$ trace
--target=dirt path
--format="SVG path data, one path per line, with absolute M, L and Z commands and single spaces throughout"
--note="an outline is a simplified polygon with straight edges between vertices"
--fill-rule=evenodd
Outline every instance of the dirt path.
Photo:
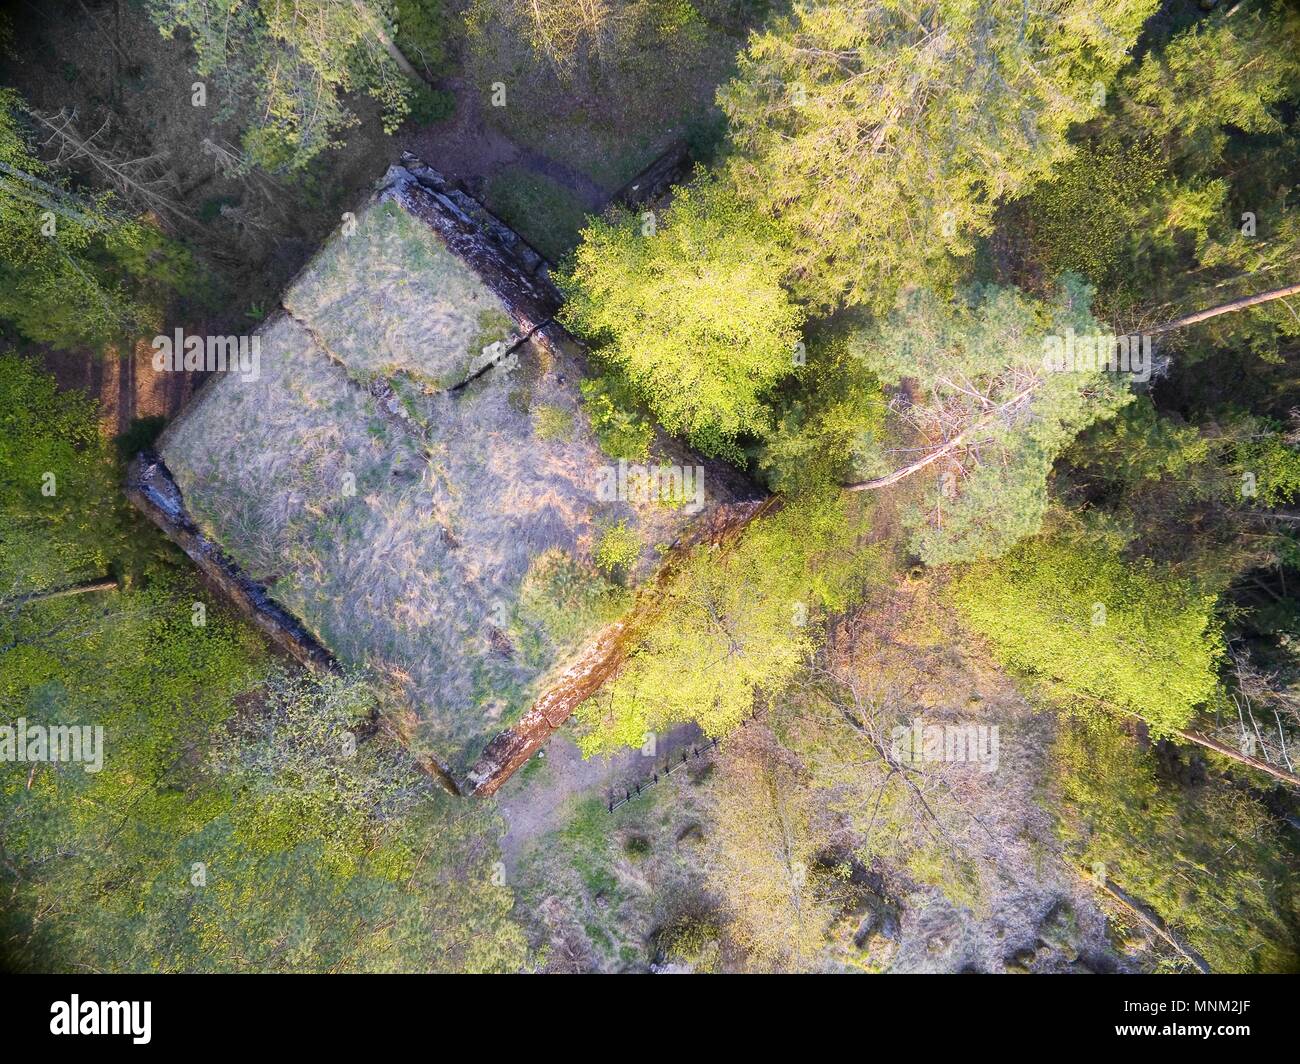
M 614 754 L 584 760 L 568 727 L 550 738 L 543 751 L 543 763 L 516 774 L 498 793 L 499 811 L 507 827 L 502 843 L 503 858 L 510 873 L 517 868 L 530 843 L 561 827 L 576 798 L 597 795 L 607 801 L 612 791 L 619 792 L 651 777 L 656 763 L 663 764 L 666 755 L 700 742 L 702 734 L 696 725 L 686 724 L 674 728 L 658 739 L 655 758 L 645 756 L 639 749 L 626 749 Z
M 453 119 L 418 131 L 406 138 L 408 150 L 453 179 L 460 181 L 480 200 L 488 184 L 503 168 L 511 166 L 523 167 L 564 187 L 574 194 L 589 212 L 597 213 L 610 203 L 616 190 L 605 188 L 574 168 L 518 143 L 484 119 L 478 92 L 461 78 L 446 79 L 444 87 L 456 96 L 456 111 Z

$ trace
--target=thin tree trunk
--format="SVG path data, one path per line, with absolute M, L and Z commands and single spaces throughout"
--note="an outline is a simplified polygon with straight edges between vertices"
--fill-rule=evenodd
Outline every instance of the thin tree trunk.
M 1205 747 L 1240 763 L 1263 772 L 1291 785 L 1300 787 L 1300 776 L 1265 761 L 1242 753 L 1228 745 L 1198 732 L 1187 730 L 1179 730 L 1175 734 L 1191 743 Z
M 369 23 L 376 38 L 385 49 L 405 76 L 421 84 L 427 84 L 427 79 L 422 76 L 399 49 L 384 28 L 381 21 L 363 0 L 353 0 L 354 7 Z
M 65 597 L 101 591 L 118 590 L 119 586 L 116 578 L 104 577 L 60 588 L 18 596 L 0 601 L 0 608 L 7 609 L 13 607 Z
M 1091 883 L 1099 888 L 1122 905 L 1145 925 L 1170 945 L 1202 974 L 1212 974 L 1210 966 L 1200 954 L 1171 931 L 1166 924 L 1145 905 L 1114 884 L 1099 880 L 1081 870 L 1081 875 Z
M 859 482 L 843 486 L 844 490 L 851 492 L 878 490 L 897 482 L 924 468 L 953 451 L 962 444 L 972 430 L 966 429 L 938 448 L 912 463 L 874 480 Z
M 840 486 L 847 491 L 865 491 L 883 488 L 899 481 L 957 449 L 965 440 L 1013 406 L 1031 395 L 1042 384 L 1040 378 L 989 413 L 985 415 L 939 447 L 909 465 L 874 480 Z
M 1166 332 L 1204 321 L 1208 319 L 1300 293 L 1300 283 L 1281 288 L 1270 290 L 1191 314 L 1156 327 L 1144 330 L 1147 333 L 1154 334 Z
M 1146 330 L 1148 334 L 1164 333 L 1216 317 L 1300 293 L 1300 283 L 1260 293 L 1198 312 Z M 978 427 L 978 422 L 922 458 L 885 476 L 872 480 L 842 485 L 844 490 L 856 492 L 877 490 L 889 486 L 926 467 L 954 450 Z

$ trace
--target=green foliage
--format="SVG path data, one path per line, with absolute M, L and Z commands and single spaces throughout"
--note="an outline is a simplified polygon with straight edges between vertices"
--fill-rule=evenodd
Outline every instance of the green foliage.
M 651 853 L 651 843 L 644 835 L 631 835 L 624 841 L 624 851 L 631 859 L 640 861 Z
M 410 103 L 409 118 L 414 123 L 421 126 L 432 125 L 451 117 L 455 109 L 455 97 L 450 92 L 421 85 L 413 85 Z
M 1159 779 L 1153 753 L 1140 749 L 1115 721 L 1067 722 L 1055 747 L 1063 795 L 1063 834 L 1079 865 L 1094 874 L 1100 865 L 1107 879 L 1148 905 L 1205 957 L 1213 972 L 1293 972 L 1300 961 L 1295 948 L 1300 913 L 1285 856 L 1286 843 L 1266 809 L 1249 791 L 1217 777 L 1198 787 L 1181 789 Z
M 93 486 L 95 491 L 102 490 L 105 473 L 95 420 L 95 404 L 80 392 L 59 390 L 53 377 L 43 372 L 35 361 L 12 354 L 0 354 L 0 506 L 41 507 L 46 473 L 54 473 L 56 500 L 59 481 L 67 487 L 67 494 L 84 494 Z
M 625 574 L 630 573 L 640 555 L 641 545 L 640 538 L 634 530 L 628 528 L 625 520 L 607 527 L 603 530 L 593 555 L 596 567 L 611 575 L 620 570 Z
M 1183 158 L 1202 171 L 1210 169 L 1223 155 L 1228 141 L 1228 126 L 1246 133 L 1279 133 L 1284 127 L 1276 105 L 1300 93 L 1300 57 L 1290 45 L 1300 38 L 1300 16 L 1279 6 L 1275 11 L 1255 9 L 1214 15 L 1192 26 L 1145 60 L 1122 80 L 1120 89 L 1125 107 L 1132 107 L 1135 119 L 1173 155 Z
M 878 444 L 883 435 L 886 404 L 879 380 L 852 348 L 847 335 L 838 333 L 809 338 L 806 354 L 806 368 L 799 374 L 797 385 L 783 403 L 774 428 L 763 444 L 757 463 L 774 491 L 792 492 L 816 486 L 846 483 L 885 472 Z
M 1023 537 L 1039 532 L 1049 505 L 1048 482 L 1056 458 L 1082 428 L 1120 408 L 1131 397 L 1119 376 L 1083 363 L 1048 369 L 1050 348 L 1070 333 L 1092 337 L 1105 332 L 1089 315 L 1090 291 L 1069 277 L 1052 303 L 1034 301 L 1015 289 L 990 287 L 972 290 L 959 300 L 945 302 L 920 289 L 886 321 L 856 337 L 854 349 L 885 385 L 911 382 L 918 393 L 915 401 L 900 405 L 904 426 L 911 430 L 898 444 L 903 460 L 935 452 L 945 440 L 961 444 L 927 469 L 929 480 L 914 482 L 915 495 L 903 517 L 914 531 L 912 548 L 931 565 L 999 555 Z
M 1192 476 L 1194 471 L 1213 456 L 1213 442 L 1195 427 L 1173 418 L 1161 416 L 1148 395 L 1142 395 L 1121 409 L 1114 418 L 1091 427 L 1070 450 L 1069 457 L 1073 464 L 1108 479 L 1130 484 L 1172 477 L 1195 484 L 1202 478 Z
M 539 633 L 555 647 L 565 651 L 598 626 L 613 620 L 627 604 L 627 593 L 607 581 L 598 571 L 574 558 L 560 548 L 552 548 L 536 556 L 532 561 L 522 584 L 516 610 L 516 618 L 523 631 Z
M 31 628 L 46 632 L 63 616 L 61 637 L 6 654 L 0 666 L 7 683 L 3 702 L 35 721 L 98 723 L 106 730 L 104 771 L 89 775 L 79 765 L 43 766 L 28 784 L 28 765 L 0 765 L 0 819 L 6 833 L 6 959 L 24 968 L 59 969 L 82 965 L 114 971 L 514 970 L 525 962 L 523 938 L 510 920 L 511 892 L 494 884 L 492 848 L 481 844 L 500 828 L 488 808 L 468 808 L 437 791 L 404 753 L 375 737 L 349 751 L 344 732 L 373 708 L 374 698 L 353 682 L 269 671 L 253 634 L 211 604 L 204 628 L 190 624 L 190 601 L 199 589 L 155 582 L 148 590 L 126 593 L 110 611 L 74 599 L 40 606 Z
M 413 63 L 418 61 L 427 77 L 435 77 L 442 73 L 449 62 L 451 46 L 450 31 L 455 22 L 445 0 L 390 0 L 389 6 L 396 33 L 396 44 Z
M 1082 146 L 1045 179 L 1026 203 L 1033 221 L 1033 239 L 1037 255 L 1050 276 L 1072 271 L 1083 276 L 1094 286 L 1106 292 L 1119 288 L 1130 303 L 1141 297 L 1135 263 L 1129 252 L 1134 232 L 1147 223 L 1151 198 L 1166 174 L 1150 143 L 1124 143 Z
M 545 441 L 568 441 L 572 436 L 574 429 L 574 416 L 571 410 L 557 405 L 541 404 L 533 409 L 535 425 L 534 431 L 539 439 Z
M 1285 840 L 1254 793 L 1220 776 L 1177 788 L 1116 723 L 1135 714 L 1166 738 L 1217 697 L 1224 641 L 1210 592 L 1296 561 L 1295 540 L 1273 531 L 1300 493 L 1300 453 L 1282 420 L 1295 401 L 1277 341 L 1300 326 L 1283 302 L 1165 339 L 1177 366 L 1227 350 L 1274 359 L 1277 377 L 1249 380 L 1231 403 L 1178 375 L 1135 401 L 1115 375 L 1044 370 L 1045 339 L 1099 331 L 1089 293 L 1069 276 L 1058 299 L 962 285 L 970 260 L 1038 287 L 1079 272 L 1100 292 L 1100 309 L 1149 321 L 1293 276 L 1300 239 L 1294 196 L 1300 17 L 1279 4 L 1152 20 L 1140 59 L 1111 86 L 1155 0 L 1050 0 L 1034 9 L 944 0 L 930 6 L 812 0 L 779 13 L 750 43 L 721 101 L 731 125 L 718 176 L 696 178 L 655 218 L 618 211 L 590 223 L 564 271 L 565 323 L 590 341 L 606 372 L 581 384 L 584 412 L 606 454 L 646 462 L 659 423 L 706 453 L 753 462 L 782 500 L 736 538 L 671 556 L 666 580 L 640 597 L 622 671 L 577 711 L 584 753 L 608 752 L 685 721 L 730 738 L 714 782 L 696 793 L 716 806 L 691 868 L 724 910 L 653 905 L 662 956 L 709 972 L 742 951 L 755 965 L 807 964 L 851 910 L 826 828 L 856 835 L 857 860 L 896 868 L 974 908 L 983 871 L 960 839 L 970 818 L 935 769 L 901 773 L 882 747 L 864 752 L 863 733 L 895 723 L 807 662 L 833 613 L 854 603 L 873 564 L 859 497 L 837 490 L 944 451 L 890 492 L 915 551 L 929 564 L 977 562 L 951 574 L 951 599 L 1004 665 L 1032 676 L 1067 709 L 1056 748 L 1067 854 L 1149 903 L 1221 971 L 1294 970 L 1298 917 Z M 440 794 L 375 724 L 385 699 L 363 676 L 309 675 L 271 663 L 254 633 L 219 605 L 120 499 L 121 459 L 159 426 L 139 424 L 116 457 L 97 432 L 94 406 L 20 358 L 0 354 L 0 706 L 33 722 L 102 724 L 107 734 L 104 769 L 0 763 L 0 942 L 14 967 L 122 970 L 519 970 L 530 956 L 495 864 L 502 825 L 490 803 L 464 804 Z M 384 35 L 430 77 L 450 64 L 452 11 L 446 0 L 150 0 L 160 30 L 189 33 L 204 77 L 243 136 L 246 165 L 299 174 L 357 123 L 349 99 L 370 93 L 390 130 L 407 115 L 428 123 L 451 112 L 452 95 L 406 79 Z M 0 317 L 28 338 L 58 345 L 99 344 L 156 330 L 161 299 L 193 278 L 176 248 L 103 198 L 76 193 L 38 160 L 17 95 L 0 89 Z M 494 18 L 552 67 L 547 79 L 508 45 L 480 58 L 498 66 L 528 127 L 548 90 L 579 124 L 642 93 L 647 71 L 698 81 L 717 21 L 755 19 L 766 4 L 477 0 L 469 17 L 480 37 Z M 590 563 L 553 549 L 532 559 L 506 633 L 527 662 L 549 662 L 628 609 L 633 596 L 608 578 L 636 565 L 640 538 L 625 520 L 598 528 Z M 612 912 L 633 908 L 636 878 L 655 884 L 678 825 L 650 808 L 631 834 L 590 794 L 551 838 L 568 874 Z M 584 226 L 585 202 L 551 179 L 506 166 L 487 188 L 490 204 L 558 262 Z M 585 169 L 611 190 L 638 169 L 649 140 L 631 151 L 586 152 Z M 1015 237 L 979 248 L 1001 204 L 1035 190 L 1009 213 L 1037 261 L 1006 262 Z M 633 964 L 646 943 L 578 917 L 598 951 Z M 539 441 L 569 439 L 573 409 L 538 403 L 531 412 Z M 489 669 L 475 674 L 479 704 L 508 702 L 523 689 Z M 890 650 L 922 672 L 932 661 L 891 613 Z M 111 573 L 119 589 L 42 599 L 47 591 Z M 1294 622 L 1288 602 L 1246 621 L 1266 636 Z M 808 308 L 867 307 L 810 329 L 799 347 Z M 650 93 L 657 124 L 645 136 L 684 126 Z M 470 355 L 510 322 L 480 319 Z M 763 724 L 735 729 L 765 697 L 774 703 Z M 872 685 L 897 681 L 873 656 Z M 1242 211 L 1258 215 L 1258 236 L 1241 231 Z M 697 121 L 693 144 L 718 147 Z M 1267 408 L 1246 402 L 1271 386 Z
M 610 373 L 599 377 L 584 379 L 579 385 L 583 400 L 583 406 L 601 448 L 610 458 L 641 462 L 648 458 L 654 438 L 654 426 L 651 420 L 640 412 L 629 387 L 617 374 Z
M 1215 599 L 1143 562 L 1126 562 L 1103 545 L 1081 540 L 1050 538 L 1029 541 L 997 561 L 979 563 L 959 574 L 952 587 L 953 600 L 971 627 L 988 639 L 999 660 L 1009 668 L 1040 677 L 1059 698 L 1087 709 L 1099 707 L 1143 718 L 1156 735 L 1167 735 L 1186 727 L 1197 707 L 1210 701 L 1218 686 L 1217 667 L 1223 651 L 1219 624 L 1214 615 Z
M 0 698 L 7 720 L 23 715 L 30 724 L 102 727 L 102 765 L 0 761 L 0 833 L 6 841 L 0 881 L 6 900 L 0 923 L 6 965 L 28 970 L 181 971 L 282 970 L 516 970 L 526 963 L 526 943 L 510 916 L 514 895 L 499 883 L 493 866 L 500 823 L 487 806 L 467 806 L 441 793 L 382 734 L 354 744 L 352 730 L 367 731 L 379 702 L 357 678 L 306 675 L 272 666 L 259 639 L 167 554 L 146 547 L 161 537 L 142 522 L 129 526 L 110 449 L 97 436 L 93 405 L 77 393 L 62 393 L 30 361 L 0 357 L 0 448 Z M 22 598 L 28 592 L 60 588 L 119 564 L 122 549 L 146 558 L 138 579 L 122 588 L 56 598 Z M 61 490 L 52 499 L 30 489 L 42 465 L 57 472 Z M 196 602 L 207 606 L 196 626 Z
M 1261 522 L 1262 509 L 1287 505 L 1300 489 L 1300 453 L 1282 424 L 1226 408 L 1216 422 L 1198 428 L 1174 414 L 1161 415 L 1145 394 L 1121 411 L 1113 420 L 1091 427 L 1069 450 L 1056 481 L 1057 496 L 1088 536 L 1105 536 L 1119 547 L 1166 562 L 1205 587 L 1226 589 L 1256 568 L 1272 568 L 1287 558 L 1294 545 L 1286 522 Z
M 1239 444 L 1235 458 L 1242 471 L 1251 474 L 1259 504 L 1269 507 L 1278 507 L 1290 504 L 1300 493 L 1300 448 L 1293 439 L 1283 434 L 1279 426 L 1275 425 Z
M 1110 312 L 1154 307 L 1211 305 L 1261 288 L 1260 277 L 1288 275 L 1300 253 L 1300 228 L 1291 205 L 1296 138 L 1286 121 L 1300 92 L 1300 16 L 1282 6 L 1259 5 L 1227 14 L 1220 9 L 1166 40 L 1158 40 L 1117 83 L 1105 114 L 1089 127 L 1088 138 L 1075 157 L 1058 168 L 1027 203 L 1032 240 L 1046 270 L 1079 269 L 1101 288 L 1101 303 Z M 1300 326 L 1283 306 L 1267 307 L 1213 321 L 1199 331 L 1218 337 L 1249 338 L 1263 350 L 1275 345 L 1276 330 L 1294 335 Z
M 0 354 L 0 520 L 9 530 L 0 540 L 0 596 L 46 591 L 111 572 L 126 581 L 134 579 L 146 564 L 151 547 L 138 539 L 142 525 L 120 496 L 120 473 L 111 450 L 98 433 L 96 405 L 81 392 L 59 390 L 54 381 L 35 361 L 11 354 Z
M 1066 130 L 1097 113 L 1096 93 L 1125 62 L 1146 18 L 1156 6 L 1153 0 L 1125 0 L 1099 8 L 1085 0 L 1057 0 L 1031 8 L 942 0 L 920 12 L 903 0 L 874 4 L 818 1 L 776 19 L 749 41 L 737 78 L 720 92 L 734 147 L 729 173 L 737 189 L 766 214 L 780 217 L 792 233 L 788 270 L 802 300 L 828 307 L 846 301 L 886 308 L 904 285 L 921 284 L 943 289 L 957 279 L 953 259 L 972 252 L 974 236 L 988 232 L 996 203 L 1023 190 L 1067 155 Z
M 657 939 L 659 951 L 666 961 L 687 965 L 696 973 L 714 972 L 719 968 L 722 933 L 716 922 L 705 918 L 685 915 L 660 932 Z
M 869 560 L 856 544 L 861 524 L 850 502 L 832 495 L 794 499 L 779 513 L 749 525 L 740 540 L 723 552 L 699 547 L 677 562 L 677 571 L 618 677 L 575 711 L 584 733 L 580 743 L 585 755 L 643 743 L 647 733 L 694 720 L 711 736 L 725 735 L 748 716 L 759 693 L 776 691 L 790 679 L 814 644 L 819 610 L 842 608 L 855 593 Z
M 518 166 L 506 166 L 488 184 L 486 202 L 491 209 L 526 238 L 544 255 L 553 262 L 558 262 L 573 249 L 587 220 L 587 213 L 583 202 L 570 190 L 547 177 Z
M 276 668 L 261 680 L 245 711 L 232 719 L 226 733 L 217 740 L 211 753 L 216 770 L 249 793 L 266 812 L 261 840 L 270 848 L 292 849 L 306 834 L 323 842 L 325 859 L 344 868 L 356 860 L 355 844 L 373 824 L 390 826 L 412 811 L 414 801 L 424 792 L 415 764 L 377 743 L 358 743 L 358 735 L 369 730 L 376 707 L 375 691 L 359 676 L 315 675 Z
M 776 230 L 719 183 L 705 180 L 676 191 L 672 204 L 659 221 L 622 212 L 607 220 L 595 220 L 587 229 L 570 268 L 557 279 L 568 300 L 559 314 L 565 325 L 594 343 L 598 356 L 619 371 L 668 432 L 684 437 L 707 454 L 737 456 L 737 440 L 743 435 L 763 435 L 770 425 L 763 399 L 792 369 L 802 315 L 781 289 Z
M 239 120 L 245 127 L 243 143 L 248 163 L 274 173 L 301 170 L 322 152 L 338 144 L 341 133 L 359 121 L 342 100 L 350 92 L 365 92 L 381 106 L 385 131 L 392 132 L 409 113 L 417 85 L 403 74 L 380 38 L 390 36 L 387 18 L 379 3 L 354 3 L 348 0 L 150 0 L 150 14 L 163 36 L 171 38 L 180 30 L 186 31 L 198 57 L 197 75 L 219 80 L 225 100 L 221 117 Z M 410 2 L 399 6 L 415 19 L 414 33 L 427 43 L 432 39 L 430 7 Z
M 157 302 L 170 290 L 189 290 L 193 283 L 192 268 L 187 256 L 155 229 L 119 213 L 107 194 L 87 195 L 74 192 L 37 158 L 24 128 L 25 105 L 13 89 L 0 89 L 0 315 L 28 339 L 68 347 L 86 344 L 101 347 L 114 340 L 157 331 L 162 320 Z

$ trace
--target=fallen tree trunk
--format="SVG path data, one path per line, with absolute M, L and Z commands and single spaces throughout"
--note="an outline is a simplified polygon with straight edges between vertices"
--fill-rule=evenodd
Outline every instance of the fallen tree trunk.
M 40 592 L 35 592 L 0 600 L 0 609 L 7 609 L 64 597 L 109 590 L 115 591 L 119 589 L 118 579 L 111 577 L 102 577 L 72 585 Z
M 1189 742 L 1199 745 L 1269 775 L 1290 785 L 1300 787 L 1300 776 L 1272 764 L 1249 755 L 1244 754 L 1229 745 L 1198 732 L 1187 730 L 1180 730 L 1174 734 Z
M 1234 312 L 1271 301 L 1300 294 L 1300 283 L 1246 297 L 1183 317 L 1145 331 L 1151 334 L 1163 333 L 1194 324 L 1225 314 Z
M 1098 887 L 1132 914 L 1143 924 L 1171 946 L 1201 974 L 1213 974 L 1210 966 L 1201 955 L 1172 931 L 1159 916 L 1147 906 L 1116 885 L 1079 869 L 1081 876 L 1093 885 Z

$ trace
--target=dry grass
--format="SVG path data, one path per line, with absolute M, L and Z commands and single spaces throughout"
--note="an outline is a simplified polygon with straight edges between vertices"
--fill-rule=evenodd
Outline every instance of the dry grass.
M 388 198 L 364 209 L 340 227 L 284 297 L 284 306 L 316 335 L 331 354 L 345 364 L 353 378 L 365 380 L 405 373 L 429 389 L 451 387 L 464 381 L 477 366 L 484 348 L 498 342 L 508 346 L 519 337 L 511 318 L 473 272 L 443 245 L 430 229 Z
M 412 383 L 444 377 L 476 342 L 483 317 L 506 317 L 502 303 L 428 231 L 395 205 L 384 203 L 360 213 L 356 233 L 334 237 L 286 298 L 292 314 L 276 313 L 262 327 L 261 379 L 248 383 L 233 375 L 214 380 L 164 436 L 159 446 L 197 522 L 345 662 L 367 666 L 389 679 L 410 703 L 419 722 L 413 744 L 461 774 L 487 740 L 529 706 L 550 672 L 576 651 L 622 600 L 604 594 L 605 580 L 589 563 L 597 528 L 625 519 L 643 545 L 636 575 L 644 576 L 657 562 L 656 546 L 674 539 L 690 516 L 659 505 L 600 501 L 598 470 L 606 464 L 575 395 L 584 367 L 577 352 L 528 342 L 512 357 L 456 391 L 431 390 Z M 569 577 L 549 609 L 538 603 L 537 558 L 557 554 L 570 558 Z M 566 410 L 573 420 L 567 437 L 540 438 L 533 409 Z M 365 381 L 401 368 L 378 398 Z

